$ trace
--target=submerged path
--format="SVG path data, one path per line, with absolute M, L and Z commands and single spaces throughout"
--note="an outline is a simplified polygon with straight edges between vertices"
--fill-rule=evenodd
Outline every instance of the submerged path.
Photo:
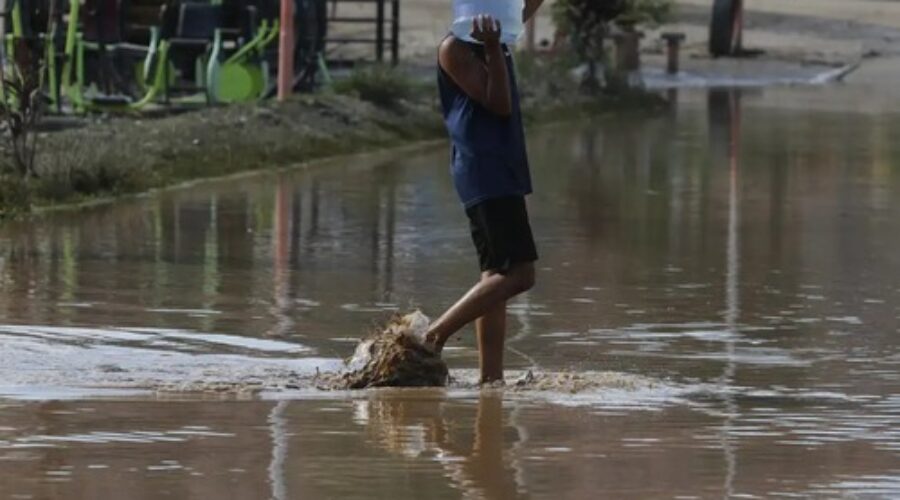
M 537 190 L 529 205 L 541 253 L 537 288 L 510 304 L 507 363 L 511 385 L 504 390 L 475 389 L 476 347 L 468 332 L 444 350 L 457 381 L 447 390 L 330 392 L 315 390 L 315 372 L 338 367 L 362 333 L 395 312 L 418 306 L 434 314 L 478 277 L 465 222 L 450 185 L 445 146 L 415 154 L 218 181 L 0 226 L 0 498 L 206 497 L 211 498 L 389 498 L 529 497 L 567 498 L 900 496 L 900 397 L 900 259 L 900 150 L 897 112 L 851 86 L 678 91 L 675 105 L 660 115 L 630 114 L 533 130 L 529 138 Z

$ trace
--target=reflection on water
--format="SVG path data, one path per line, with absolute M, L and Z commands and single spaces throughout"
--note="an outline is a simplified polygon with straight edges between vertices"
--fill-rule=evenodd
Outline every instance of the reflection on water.
M 417 306 L 436 314 L 478 277 L 464 219 L 448 180 L 445 149 L 397 158 L 371 159 L 203 185 L 103 207 L 49 215 L 36 224 L 10 223 L 0 228 L 0 393 L 14 398 L 0 402 L 0 497 L 105 498 L 107 489 L 160 496 L 219 498 L 384 497 L 487 498 L 529 496 L 563 498 L 678 496 L 898 495 L 900 322 L 900 147 L 891 134 L 900 124 L 897 115 L 838 114 L 772 106 L 815 90 L 689 93 L 664 117 L 631 116 L 543 129 L 530 135 L 536 192 L 530 210 L 542 255 L 538 288 L 510 305 L 510 370 L 574 374 L 560 385 L 481 394 L 462 383 L 447 391 L 317 394 L 309 388 L 315 370 L 334 368 L 359 334 L 394 311 Z M 199 382 L 246 385 L 275 400 L 217 402 L 212 394 L 112 392 L 108 389 L 195 387 Z M 446 349 L 451 367 L 464 370 L 478 366 L 471 334 Z M 579 377 L 608 377 L 586 392 Z M 77 399 L 85 393 L 132 400 Z
M 577 408 L 508 401 L 489 391 L 468 399 L 449 399 L 435 391 L 384 391 L 352 400 L 255 401 L 222 403 L 199 402 L 97 401 L 6 404 L 1 409 L 4 425 L 0 430 L 0 463 L 5 476 L 0 489 L 5 498 L 108 498 L 112 492 L 129 492 L 128 497 L 225 498 L 422 498 L 492 498 L 551 497 L 557 498 L 720 497 L 731 494 L 767 497 L 806 495 L 831 497 L 856 492 L 879 497 L 897 493 L 891 451 L 873 452 L 864 445 L 867 419 L 848 414 L 817 419 L 794 400 L 795 409 L 748 411 L 731 426 L 734 462 L 723 461 L 718 429 L 723 415 L 679 407 L 664 412 L 590 412 Z M 857 439 L 827 438 L 855 427 Z M 795 431 L 799 439 L 808 444 L 781 444 Z M 821 398 L 807 407 L 840 406 Z
M 503 409 L 503 399 L 496 394 L 484 393 L 478 397 L 473 428 L 460 428 L 458 419 L 453 419 L 447 402 L 424 399 L 413 399 L 403 395 L 393 395 L 356 402 L 354 421 L 366 427 L 368 440 L 391 454 L 406 458 L 429 458 L 440 464 L 451 488 L 460 490 L 466 497 L 481 498 L 517 497 L 525 492 L 522 465 L 516 455 L 522 436 L 519 428 L 509 423 Z M 509 418 L 514 418 L 515 412 L 510 412 Z

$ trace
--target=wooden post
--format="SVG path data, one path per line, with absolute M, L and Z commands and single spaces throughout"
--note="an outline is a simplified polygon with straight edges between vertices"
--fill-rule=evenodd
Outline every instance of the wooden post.
M 525 50 L 530 53 L 535 50 L 536 41 L 536 37 L 535 20 L 536 16 L 532 16 L 525 24 Z
M 666 43 L 667 47 L 667 73 L 672 74 L 677 74 L 679 71 L 679 58 L 680 46 L 686 36 L 682 33 L 676 33 L 668 32 L 662 34 L 661 37 Z
M 281 0 L 280 7 L 280 28 L 277 89 L 277 97 L 279 101 L 283 101 L 290 97 L 293 89 L 294 67 L 293 69 L 294 57 L 294 0 Z
M 624 30 L 614 34 L 614 38 L 616 45 L 616 66 L 618 70 L 626 72 L 636 71 L 640 69 L 640 41 L 644 33 L 633 30 Z

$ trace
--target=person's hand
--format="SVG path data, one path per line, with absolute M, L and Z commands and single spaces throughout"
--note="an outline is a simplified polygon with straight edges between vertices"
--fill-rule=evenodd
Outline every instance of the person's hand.
M 491 16 L 486 14 L 482 14 L 474 17 L 472 30 L 470 36 L 474 39 L 487 45 L 499 44 L 501 33 L 501 24 Z

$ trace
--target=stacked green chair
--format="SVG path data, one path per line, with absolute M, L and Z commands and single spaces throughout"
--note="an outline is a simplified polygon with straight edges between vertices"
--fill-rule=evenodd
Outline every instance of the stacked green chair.
M 244 102 L 262 98 L 269 85 L 270 65 L 266 56 L 268 48 L 272 47 L 279 34 L 279 23 L 277 17 L 271 17 L 260 11 L 258 7 L 244 0 L 230 0 L 224 3 L 226 27 L 218 35 L 232 39 L 230 46 L 222 45 L 226 53 L 220 65 L 215 68 L 217 72 L 213 80 L 214 84 L 212 89 L 215 102 Z
M 201 93 L 207 103 L 252 101 L 262 97 L 268 84 L 268 68 L 263 52 L 278 37 L 278 23 L 267 19 L 259 20 L 255 7 L 236 0 L 231 0 L 225 4 L 190 2 L 169 5 L 163 17 L 163 39 L 169 43 L 171 64 L 167 68 L 167 74 L 172 71 L 177 72 L 177 77 L 166 76 L 164 94 L 168 103 L 173 93 L 188 94 Z
M 162 89 L 167 47 L 160 40 L 158 28 L 151 28 L 147 45 L 131 43 L 127 38 L 126 21 L 130 5 L 128 0 L 87 0 L 82 11 L 78 2 L 72 2 L 69 13 L 69 20 L 78 19 L 79 23 L 68 23 L 65 52 L 67 64 L 64 68 L 62 77 L 63 85 L 76 111 L 99 110 L 139 110 L 151 103 Z
M 215 72 L 221 50 L 221 38 L 216 36 L 223 25 L 222 6 L 206 3 L 187 2 L 167 5 L 163 15 L 162 35 L 169 45 L 169 63 L 165 67 L 163 96 L 166 104 L 171 103 L 173 94 L 181 95 L 183 104 L 189 102 L 192 95 L 202 94 L 206 103 L 212 103 L 211 77 Z

